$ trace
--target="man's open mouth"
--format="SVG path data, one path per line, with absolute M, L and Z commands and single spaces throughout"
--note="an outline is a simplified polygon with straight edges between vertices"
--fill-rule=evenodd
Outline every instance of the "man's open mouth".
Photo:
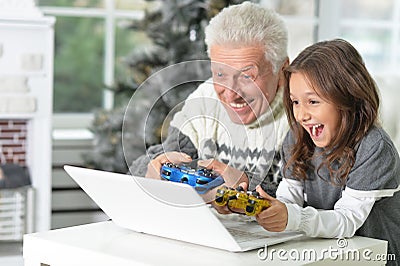
M 228 105 L 233 109 L 241 109 L 246 107 L 250 105 L 253 100 L 248 100 L 241 98 L 230 102 L 229 103 Z
M 239 103 L 231 102 L 229 105 L 233 108 L 242 108 L 248 105 L 248 103 L 246 102 Z

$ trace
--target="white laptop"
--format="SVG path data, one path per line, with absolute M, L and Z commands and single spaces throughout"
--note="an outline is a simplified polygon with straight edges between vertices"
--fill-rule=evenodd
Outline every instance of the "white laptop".
M 157 180 L 71 166 L 65 165 L 64 169 L 113 221 L 116 225 L 139 232 L 202 245 L 235 252 L 239 252 L 258 248 L 290 240 L 298 237 L 303 234 L 292 232 L 271 233 L 265 230 L 254 221 L 236 220 L 229 215 L 219 215 L 207 204 L 203 200 L 194 189 L 189 185 L 172 182 Z

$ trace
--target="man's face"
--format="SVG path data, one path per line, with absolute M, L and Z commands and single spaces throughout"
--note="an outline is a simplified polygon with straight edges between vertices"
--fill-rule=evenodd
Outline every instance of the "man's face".
M 264 51 L 262 46 L 253 46 L 241 48 L 235 48 L 215 45 L 210 48 L 211 67 L 215 91 L 223 104 L 233 122 L 239 124 L 249 124 L 256 120 L 259 116 L 268 110 L 269 104 L 274 98 L 281 80 L 280 79 L 282 70 L 275 74 L 273 73 L 271 64 L 265 58 Z

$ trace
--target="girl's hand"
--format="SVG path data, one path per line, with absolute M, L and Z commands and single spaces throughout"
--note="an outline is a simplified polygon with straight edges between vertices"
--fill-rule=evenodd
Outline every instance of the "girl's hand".
M 288 222 L 288 212 L 285 204 L 273 197 L 269 195 L 258 185 L 255 190 L 260 194 L 261 197 L 267 200 L 271 203 L 271 207 L 264 210 L 255 217 L 257 221 L 262 227 L 268 231 L 273 232 L 280 232 L 285 230 Z

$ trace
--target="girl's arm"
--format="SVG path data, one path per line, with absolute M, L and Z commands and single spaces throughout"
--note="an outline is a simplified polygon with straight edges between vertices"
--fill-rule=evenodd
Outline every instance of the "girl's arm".
M 279 185 L 277 189 L 276 196 L 276 198 L 282 202 L 287 203 L 292 203 L 296 204 L 300 206 L 303 206 L 304 201 L 304 197 L 303 188 L 302 182 L 293 179 L 283 178 Z
M 298 204 L 286 203 L 287 212 L 290 219 L 287 224 L 286 230 L 300 231 L 304 232 L 307 236 L 332 238 L 335 237 L 349 237 L 353 236 L 358 228 L 360 228 L 367 218 L 375 202 L 379 198 L 371 197 L 357 197 L 350 194 L 345 190 L 342 192 L 342 196 L 336 203 L 333 210 L 319 210 L 312 207 L 301 208 Z
M 342 193 L 342 197 L 336 203 L 333 210 L 322 210 L 311 207 L 303 207 L 301 182 L 289 179 L 285 179 L 279 185 L 276 199 L 268 195 L 259 186 L 257 189 L 261 196 L 270 201 L 271 206 L 256 216 L 257 222 L 267 230 L 272 232 L 287 231 L 299 231 L 304 232 L 307 236 L 332 238 L 335 237 L 350 237 L 354 235 L 356 231 L 366 220 L 375 202 L 378 198 L 371 195 L 367 197 L 361 197 L 351 189 L 345 189 Z

